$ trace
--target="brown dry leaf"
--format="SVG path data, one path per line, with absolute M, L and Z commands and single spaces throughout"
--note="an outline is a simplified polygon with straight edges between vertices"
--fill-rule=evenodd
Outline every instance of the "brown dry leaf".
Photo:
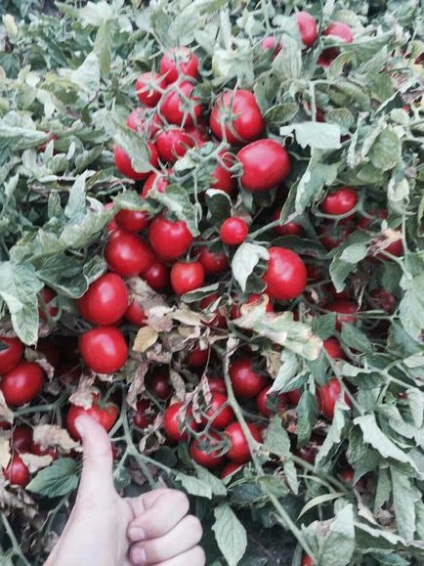
M 78 387 L 74 392 L 69 398 L 69 403 L 76 405 L 81 406 L 86 409 L 90 408 L 92 406 L 94 390 L 93 389 L 93 384 L 95 380 L 95 376 L 89 376 L 83 375 Z
M 50 465 L 53 461 L 53 459 L 50 455 L 40 456 L 34 454 L 28 453 L 23 453 L 19 455 L 23 461 L 28 468 L 31 474 L 35 472 Z
M 172 315 L 171 317 L 172 309 L 166 306 L 161 306 L 150 309 L 148 319 L 148 325 L 153 328 L 158 332 L 169 332 L 173 328 Z
M 151 310 L 155 307 L 162 306 L 166 306 L 166 302 L 162 295 L 159 294 L 150 287 L 144 280 L 139 277 L 134 277 L 127 280 L 127 284 L 131 293 L 133 300 L 142 307 L 146 314 L 149 315 Z
M 202 314 L 195 312 L 190 309 L 185 305 L 184 305 L 171 314 L 172 318 L 188 326 L 203 326 L 204 324 L 203 319 L 204 321 L 204 317 Z
M 136 335 L 132 349 L 137 352 L 143 353 L 156 343 L 158 339 L 159 335 L 156 330 L 149 326 L 144 327 L 140 328 Z
M 274 379 L 275 379 L 278 373 L 279 369 L 281 365 L 281 353 L 273 350 L 267 350 L 261 354 L 266 359 L 266 370 L 269 375 Z
M 175 395 L 179 400 L 184 401 L 186 396 L 186 390 L 185 383 L 183 379 L 176 371 L 171 369 L 170 372 L 170 380 L 175 390 Z
M 0 421 L 5 421 L 12 424 L 13 423 L 14 415 L 13 411 L 7 406 L 4 396 L 2 391 L 0 391 Z
M 8 439 L 4 437 L 0 437 L 0 468 L 6 468 L 9 463 L 11 456 L 10 447 L 10 443 Z
M 33 436 L 34 442 L 40 446 L 42 450 L 46 449 L 49 447 L 54 446 L 60 448 L 63 452 L 68 452 L 79 447 L 79 443 L 72 439 L 66 430 L 56 425 L 42 424 L 44 425 L 39 425 L 34 428 Z
M 126 400 L 129 406 L 135 410 L 136 410 L 137 401 L 137 397 L 143 393 L 146 389 L 145 384 L 145 376 L 149 368 L 149 365 L 146 359 L 145 359 L 139 363 L 136 368 L 132 379 L 130 385 L 127 395 Z
M 169 365 L 172 360 L 172 351 L 163 348 L 161 344 L 157 343 L 154 347 L 150 349 L 146 352 L 146 356 L 149 361 L 162 364 Z

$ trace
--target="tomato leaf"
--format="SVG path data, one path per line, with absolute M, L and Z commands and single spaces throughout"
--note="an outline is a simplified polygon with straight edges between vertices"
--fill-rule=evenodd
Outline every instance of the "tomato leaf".
M 38 472 L 36 476 L 31 481 L 26 488 L 30 492 L 50 498 L 63 496 L 75 490 L 78 484 L 78 474 L 77 476 L 78 465 L 75 461 L 69 458 L 62 458 L 52 463 L 52 465 Z
M 227 503 L 223 503 L 214 509 L 215 522 L 211 529 L 214 531 L 217 543 L 220 550 L 224 556 L 229 566 L 237 566 L 245 552 L 247 547 L 247 535 L 245 529 L 231 508 Z
M 321 150 L 339 149 L 341 145 L 340 140 L 341 134 L 339 124 L 332 124 L 316 122 L 304 122 L 302 123 L 296 123 L 280 128 L 280 136 L 287 136 L 294 132 L 298 143 L 302 148 L 309 147 Z
M 242 291 L 245 291 L 247 283 L 249 277 L 260 260 L 268 260 L 269 256 L 268 251 L 263 247 L 256 244 L 252 244 L 248 242 L 245 242 L 239 246 L 232 260 L 231 265 L 233 276 L 239 285 Z

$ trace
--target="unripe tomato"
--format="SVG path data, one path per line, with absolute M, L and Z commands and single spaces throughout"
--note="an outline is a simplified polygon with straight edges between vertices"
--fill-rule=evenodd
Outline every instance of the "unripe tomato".
M 120 320 L 127 310 L 129 298 L 127 289 L 123 280 L 120 276 L 114 273 L 106 273 L 91 284 L 86 292 L 81 298 L 76 301 L 79 311 L 84 318 L 90 322 L 97 325 L 111 325 Z
M 174 47 L 165 51 L 160 63 L 160 72 L 164 77 L 168 84 L 175 82 L 181 75 L 194 78 L 198 78 L 198 65 L 199 63 L 197 55 L 191 51 L 186 47 Z
M 237 179 L 231 174 L 231 168 L 233 164 L 233 160 L 230 153 L 224 150 L 219 153 L 218 156 L 221 162 L 215 168 L 212 172 L 212 177 L 213 181 L 210 186 L 212 188 L 221 190 L 231 196 L 235 191 L 237 184 Z
M 317 25 L 315 20 L 311 14 L 305 11 L 301 11 L 296 14 L 297 23 L 299 30 L 300 34 L 302 43 L 307 47 L 311 47 L 317 39 L 318 35 Z
M 134 299 L 132 301 L 126 310 L 124 315 L 125 320 L 134 325 L 139 327 L 144 325 L 147 319 L 146 315 L 142 306 L 138 304 Z
M 156 414 L 154 407 L 151 401 L 147 399 L 142 399 L 136 403 L 136 411 L 133 417 L 133 421 L 136 426 L 141 429 L 147 428 L 154 421 Z
M 183 405 L 181 402 L 176 402 L 165 409 L 163 416 L 163 428 L 168 439 L 174 442 L 180 442 L 188 439 L 187 425 L 186 422 L 190 417 L 190 411 L 184 412 Z M 195 423 L 192 420 L 191 426 Z
M 269 260 L 267 268 L 262 278 L 266 286 L 265 292 L 273 299 L 284 301 L 290 300 L 296 298 L 302 294 L 306 287 L 307 279 L 307 272 L 305 264 L 299 256 L 294 252 L 288 249 L 281 247 L 272 247 L 268 249 L 269 255 Z
M 32 438 L 32 429 L 25 425 L 18 425 L 12 430 L 12 434 L 10 442 L 11 452 L 27 452 L 31 450 Z
M 170 286 L 170 271 L 169 267 L 165 264 L 161 262 L 157 261 L 152 261 L 150 265 L 141 275 L 141 276 L 147 283 L 151 288 L 158 292 L 162 292 L 168 290 Z
M 210 127 L 214 136 L 220 140 L 225 138 L 231 145 L 242 145 L 258 138 L 261 134 L 264 128 L 264 123 L 261 111 L 256 101 L 255 96 L 250 92 L 242 89 L 227 91 L 218 98 L 212 109 L 210 117 Z
M 162 130 L 158 135 L 156 139 L 156 146 L 161 160 L 169 163 L 173 163 L 178 159 L 186 154 L 187 151 L 195 145 L 193 138 L 182 128 L 173 127 Z M 164 186 L 163 182 L 162 184 L 155 188 L 161 192 L 166 192 L 159 189 Z M 165 189 L 168 184 L 166 181 Z
M 120 228 L 128 232 L 135 233 L 140 232 L 145 229 L 148 225 L 150 220 L 148 213 L 143 211 L 136 211 L 132 210 L 122 209 L 117 214 L 115 217 L 116 222 Z
M 352 323 L 356 322 L 357 318 L 354 314 L 358 312 L 358 305 L 352 301 L 340 299 L 328 304 L 325 307 L 328 311 L 336 313 L 336 330 L 341 331 L 343 323 Z
M 235 395 L 240 398 L 255 398 L 267 383 L 267 377 L 258 372 L 254 367 L 254 358 L 248 354 L 231 361 L 229 367 L 229 374 Z
M 191 126 L 196 123 L 200 116 L 202 108 L 198 98 L 192 95 L 195 86 L 188 81 L 182 81 L 175 86 L 165 95 L 161 104 L 161 111 L 168 123 L 175 124 L 181 126 Z
M 334 414 L 334 410 L 336 402 L 341 395 L 342 389 L 339 380 L 335 378 L 331 378 L 325 385 L 317 387 L 317 397 L 318 405 L 319 409 L 323 416 L 329 420 L 333 420 Z M 350 401 L 346 395 L 344 395 L 344 401 L 350 405 Z
M 259 412 L 266 417 L 270 417 L 275 414 L 287 408 L 289 403 L 288 399 L 287 394 L 283 393 L 269 393 L 271 386 L 267 386 L 259 392 L 256 398 L 256 402 Z
M 323 346 L 328 356 L 334 359 L 346 359 L 346 355 L 337 339 L 333 337 L 331 337 L 323 341 Z
M 145 382 L 147 392 L 148 391 L 159 399 L 163 401 L 167 400 L 172 395 L 173 389 L 170 379 L 168 370 L 162 369 L 164 368 L 156 367 L 150 375 L 147 376 Z
M 225 456 L 221 455 L 222 448 L 220 437 L 215 433 L 211 432 L 207 435 L 202 435 L 191 441 L 189 449 L 191 457 L 196 463 L 211 470 L 218 467 L 225 462 Z
M 232 217 L 226 219 L 221 226 L 220 231 L 220 238 L 223 243 L 232 246 L 240 245 L 242 243 L 246 240 L 248 233 L 248 226 L 246 222 L 243 218 L 239 217 Z
M 229 266 L 229 262 L 227 256 L 222 252 L 215 252 L 211 251 L 206 247 L 201 247 L 198 256 L 198 260 L 202 265 L 205 271 L 205 273 L 213 275 L 219 274 L 225 272 Z
M 66 419 L 66 427 L 71 436 L 76 440 L 80 440 L 81 438 L 79 433 L 75 425 L 77 418 L 83 415 L 87 415 L 98 423 L 107 431 L 111 430 L 111 429 L 117 420 L 119 413 L 117 406 L 111 402 L 104 405 L 101 404 L 97 396 L 95 396 L 93 400 L 92 406 L 86 409 L 84 407 L 76 405 L 71 405 L 68 411 Z
M 205 416 L 202 420 L 204 425 L 210 424 L 214 429 L 223 429 L 231 423 L 234 417 L 234 412 L 230 405 L 228 405 L 228 398 L 226 394 L 213 392 L 207 408 L 204 412 Z
M 248 442 L 241 426 L 239 422 L 233 422 L 225 429 L 224 433 L 228 438 L 230 447 L 226 455 L 232 461 L 240 464 L 247 463 L 251 458 L 251 456 Z M 261 437 L 259 429 L 253 424 L 248 423 L 248 427 L 253 437 L 257 442 L 261 442 Z
M 8 465 L 4 470 L 4 475 L 7 480 L 13 485 L 18 485 L 24 487 L 29 483 L 30 477 L 29 469 L 28 468 L 20 457 L 19 455 L 13 455 Z
M 192 235 L 184 221 L 175 221 L 167 220 L 163 215 L 158 215 L 151 223 L 149 229 L 149 240 L 153 249 L 160 259 L 166 261 L 170 261 L 179 257 L 185 254 L 191 246 L 193 239 Z
M 24 361 L 22 361 L 11 370 L 3 375 L 0 385 L 0 390 L 3 392 L 7 405 L 14 406 L 18 406 L 26 404 L 36 397 L 41 392 L 44 382 L 44 372 L 38 364 Z
M 334 215 L 340 215 L 345 214 L 353 210 L 358 202 L 358 196 L 356 190 L 351 187 L 340 187 L 326 196 L 321 205 L 321 209 L 325 214 Z
M 285 148 L 277 141 L 270 139 L 262 139 L 253 142 L 247 145 L 240 150 L 237 155 L 238 159 L 242 166 L 243 172 L 240 181 L 244 189 L 250 192 L 262 192 L 270 190 L 276 187 L 286 179 L 290 171 L 290 161 L 289 156 Z
M 39 294 L 39 305 L 38 312 L 41 319 L 46 320 L 47 317 L 46 314 L 50 317 L 54 317 L 58 314 L 59 310 L 56 305 L 56 299 L 57 295 L 55 291 L 45 285 Z
M 113 237 L 109 239 L 105 247 L 104 256 L 110 270 L 123 277 L 130 277 L 135 276 L 144 271 L 149 265 L 152 259 L 152 252 L 146 243 L 136 235 L 121 231 Z
M 156 191 L 160 193 L 164 193 L 169 184 L 169 183 L 165 176 L 161 173 L 152 173 L 146 180 L 143 186 L 141 197 L 145 199 L 148 198 L 150 190 Z M 158 145 L 159 154 L 161 153 Z
M 171 273 L 171 285 L 174 291 L 178 295 L 182 295 L 184 294 L 202 287 L 205 277 L 205 273 L 202 264 L 199 262 L 177 262 L 172 266 Z
M 22 358 L 24 350 L 24 346 L 20 339 L 16 337 L 10 337 L 0 336 L 0 347 L 5 349 L 0 349 L 0 375 L 5 374 L 16 366 Z
M 140 172 L 135 170 L 132 164 L 130 157 L 122 147 L 116 146 L 114 151 L 115 165 L 118 170 L 125 176 L 134 180 L 139 181 L 146 179 L 151 174 L 151 170 Z M 147 143 L 150 153 L 150 158 L 149 162 L 152 167 L 157 167 L 158 163 L 158 153 L 154 144 L 150 142 Z
M 125 365 L 128 353 L 128 348 L 124 337 L 121 331 L 117 328 L 113 326 L 102 326 L 90 330 L 80 335 L 79 340 L 79 347 L 82 359 L 89 368 L 98 373 L 105 374 L 117 372 Z
M 137 97 L 142 104 L 149 107 L 154 107 L 159 101 L 161 97 L 161 91 L 165 89 L 167 84 L 165 78 L 158 73 L 152 72 L 145 72 L 140 75 L 137 80 L 135 85 Z

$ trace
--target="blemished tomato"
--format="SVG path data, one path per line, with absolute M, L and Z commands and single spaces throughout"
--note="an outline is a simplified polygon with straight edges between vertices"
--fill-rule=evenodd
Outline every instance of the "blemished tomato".
M 213 275 L 219 274 L 224 272 L 228 269 L 229 265 L 228 257 L 222 252 L 215 252 L 210 250 L 206 247 L 201 247 L 197 259 L 203 266 L 205 273 Z
M 58 314 L 59 310 L 56 305 L 57 301 L 56 302 L 57 293 L 50 288 L 46 286 L 39 292 L 39 305 L 38 312 L 41 319 L 46 320 L 47 316 L 50 317 L 54 317 Z
M 336 402 L 340 397 L 342 392 L 341 384 L 337 378 L 331 378 L 325 385 L 317 387 L 317 397 L 318 405 L 319 409 L 325 418 L 332 420 L 334 416 L 334 410 Z M 348 398 L 345 393 L 344 398 L 345 403 L 350 404 L 350 402 Z
M 145 199 L 148 198 L 150 190 L 156 191 L 160 193 L 164 193 L 169 184 L 169 183 L 166 177 L 163 173 L 152 173 L 146 180 L 143 186 L 141 197 Z M 170 172 L 170 170 L 167 171 Z
M 191 51 L 186 47 L 174 47 L 165 51 L 160 63 L 160 73 L 164 76 L 167 83 L 169 84 L 175 82 L 182 75 L 187 77 L 198 78 L 198 67 L 199 63 L 197 55 Z
M 302 561 L 301 566 L 313 566 L 313 564 L 312 557 L 311 559 L 308 555 L 304 555 Z
M 247 463 L 251 458 L 251 456 L 248 442 L 241 426 L 239 422 L 233 422 L 225 429 L 224 433 L 228 438 L 230 447 L 226 455 L 232 461 L 240 464 Z M 257 442 L 261 442 L 261 435 L 259 429 L 254 424 L 248 423 L 248 427 L 252 436 Z
M 136 403 L 136 411 L 133 417 L 133 421 L 136 426 L 141 429 L 144 429 L 154 422 L 156 412 L 152 403 L 149 399 L 142 399 Z
M 3 375 L 0 385 L 0 390 L 3 392 L 7 405 L 14 406 L 18 406 L 26 404 L 36 397 L 40 393 L 44 383 L 45 374 L 41 367 L 36 363 L 22 361 L 8 372 Z
M 221 226 L 220 231 L 220 238 L 223 243 L 230 246 L 234 246 L 239 245 L 245 241 L 247 237 L 248 233 L 248 226 L 246 222 L 243 218 L 239 217 L 230 217 L 225 220 Z
M 352 323 L 356 322 L 357 318 L 354 314 L 358 312 L 358 305 L 353 302 L 348 300 L 340 299 L 328 304 L 325 306 L 326 310 L 336 313 L 336 322 L 335 326 L 338 331 L 341 331 L 343 323 Z
M 259 412 L 266 417 L 270 417 L 275 414 L 287 408 L 289 404 L 289 401 L 286 393 L 269 393 L 271 386 L 267 386 L 260 391 L 256 398 L 256 402 Z
M 124 314 L 125 320 L 132 324 L 136 326 L 143 326 L 147 319 L 146 315 L 142 306 L 138 304 L 134 299 L 127 308 Z
M 22 452 L 27 452 L 31 450 L 32 440 L 32 429 L 25 425 L 17 425 L 12 431 L 10 443 L 11 451 Z
M 90 322 L 97 325 L 110 325 L 120 320 L 127 310 L 129 300 L 127 288 L 122 278 L 115 273 L 106 273 L 91 284 L 85 294 L 79 299 L 76 302 L 79 311 L 84 318 Z
M 272 247 L 268 249 L 269 255 L 269 260 L 267 268 L 262 277 L 262 279 L 266 285 L 265 291 L 271 299 L 286 301 L 299 297 L 305 291 L 307 280 L 307 273 L 306 266 L 298 254 L 288 249 L 281 247 Z
M 326 196 L 321 205 L 321 209 L 325 214 L 334 215 L 343 215 L 353 210 L 358 202 L 358 196 L 356 190 L 351 187 L 340 187 Z
M 221 479 L 223 479 L 233 474 L 242 469 L 242 465 L 235 462 L 229 462 L 222 470 L 220 474 Z
M 380 309 L 390 314 L 394 312 L 397 302 L 396 298 L 390 293 L 382 289 L 377 288 L 370 291 L 369 296 L 369 302 L 372 307 Z
M 231 174 L 231 168 L 234 162 L 231 154 L 226 151 L 221 151 L 218 155 L 218 164 L 212 172 L 212 177 L 213 181 L 210 186 L 212 188 L 221 190 L 231 196 L 233 195 L 237 185 L 237 179 Z
M 137 80 L 135 85 L 136 95 L 139 101 L 146 106 L 153 107 L 157 105 L 161 97 L 161 93 L 166 87 L 167 82 L 166 82 L 165 78 L 158 73 L 152 72 L 145 72 L 140 75 Z
M 267 383 L 267 377 L 257 371 L 254 367 L 254 358 L 248 354 L 231 361 L 229 367 L 229 374 L 235 395 L 239 398 L 254 398 L 262 390 Z
M 127 359 L 128 349 L 125 339 L 121 331 L 117 328 L 113 326 L 102 326 L 90 330 L 80 335 L 79 340 L 79 347 L 81 356 L 84 362 L 89 368 L 98 373 L 103 374 L 113 373 L 118 371 L 124 366 Z
M 68 431 L 73 438 L 80 441 L 80 436 L 75 424 L 77 418 L 83 415 L 87 415 L 98 423 L 107 431 L 111 430 L 111 429 L 117 420 L 119 413 L 118 407 L 112 403 L 108 403 L 103 406 L 96 395 L 93 399 L 92 406 L 86 409 L 84 407 L 76 405 L 71 405 L 66 416 L 66 426 Z
M 24 487 L 29 483 L 30 477 L 29 469 L 28 468 L 18 454 L 12 455 L 12 457 L 8 465 L 4 470 L 4 475 L 6 479 L 13 485 L 18 485 Z
M 136 211 L 132 210 L 122 209 L 117 214 L 115 217 L 116 222 L 119 227 L 128 232 L 135 233 L 140 232 L 145 229 L 148 225 L 150 220 L 148 213 L 141 211 Z
M 209 424 L 216 429 L 223 429 L 231 423 L 234 417 L 234 412 L 230 405 L 228 405 L 228 396 L 222 393 L 213 393 L 205 411 L 204 412 L 204 417 L 201 422 L 205 425 Z
M 285 148 L 277 141 L 270 139 L 262 139 L 253 142 L 247 145 L 240 150 L 237 155 L 239 161 L 242 166 L 243 170 L 240 181 L 244 189 L 250 192 L 259 192 L 268 191 L 276 187 L 286 179 L 290 171 L 290 158 Z
M 315 20 L 311 14 L 305 11 L 299 11 L 296 15 L 297 24 L 298 26 L 302 43 L 307 47 L 311 47 L 316 41 L 318 36 L 318 32 L 317 25 Z
M 10 337 L 0 336 L 0 347 L 5 349 L 0 349 L 0 375 L 6 373 L 12 369 L 18 364 L 21 359 L 23 355 L 24 350 L 24 346 L 20 339 L 16 337 Z
M 209 357 L 210 353 L 210 349 L 208 348 L 203 349 L 199 347 L 192 349 L 188 352 L 187 359 L 186 364 L 187 362 L 188 367 L 195 368 L 203 367 L 207 364 Z
M 186 421 L 190 418 L 190 411 L 185 411 L 181 402 L 176 402 L 165 409 L 163 416 L 163 428 L 168 439 L 174 442 L 178 442 L 188 439 L 188 434 Z M 190 424 L 191 426 L 195 424 L 193 420 Z
M 204 269 L 201 263 L 196 261 L 194 262 L 178 262 L 173 265 L 171 271 L 171 285 L 174 291 L 177 295 L 181 295 L 197 289 L 203 286 L 205 275 Z
M 193 241 L 193 236 L 184 221 L 174 221 L 168 220 L 163 216 L 159 214 L 152 222 L 149 227 L 149 240 L 152 247 L 159 258 L 165 261 L 170 261 L 184 255 L 189 249 Z
M 186 152 L 195 145 L 193 138 L 182 128 L 172 127 L 163 130 L 157 135 L 156 142 L 156 146 L 161 160 L 170 163 L 174 163 L 179 158 L 185 155 Z M 161 192 L 159 188 L 159 185 L 155 188 Z
M 202 109 L 199 99 L 192 95 L 195 86 L 187 81 L 182 81 L 172 88 L 164 97 L 161 103 L 161 111 L 168 123 L 175 124 L 181 126 L 192 126 L 196 123 L 200 116 Z
M 346 359 L 346 355 L 337 339 L 333 337 L 331 337 L 323 341 L 323 346 L 328 356 L 334 359 Z
M 123 175 L 136 181 L 140 181 L 146 179 L 150 174 L 152 170 L 142 171 L 140 172 L 135 170 L 132 164 L 130 157 L 122 147 L 116 145 L 114 152 L 115 166 Z M 150 153 L 150 158 L 149 162 L 152 167 L 157 167 L 158 163 L 158 153 L 154 143 L 149 142 L 147 143 Z
M 223 464 L 225 460 L 225 456 L 221 455 L 222 449 L 222 440 L 216 433 L 211 432 L 207 435 L 201 435 L 197 438 L 192 440 L 189 447 L 189 451 L 192 459 L 198 464 L 209 469 L 213 469 L 218 467 Z
M 147 269 L 143 272 L 141 276 L 147 283 L 150 287 L 158 292 L 162 292 L 168 290 L 170 287 L 170 269 L 166 264 L 159 261 L 153 261 Z
M 264 121 L 259 107 L 253 93 L 245 90 L 229 90 L 220 96 L 215 103 L 210 114 L 210 127 L 214 136 L 220 140 L 225 138 L 227 142 L 233 145 L 242 145 L 257 139 L 261 134 L 264 128 Z
M 152 259 L 152 253 L 148 245 L 139 237 L 133 234 L 121 231 L 114 236 L 110 238 L 107 243 L 104 250 L 104 256 L 110 270 L 123 277 L 130 277 L 138 275 L 147 269 Z
M 201 300 L 199 305 L 201 312 L 208 315 L 216 312 L 215 316 L 207 321 L 208 326 L 211 326 L 217 328 L 224 328 L 227 326 L 227 322 L 226 317 L 221 308 L 219 308 L 219 301 L 221 297 L 218 293 L 212 293 Z M 215 305 L 213 310 L 209 309 L 212 304 L 217 303 L 217 305 Z
M 151 393 L 159 399 L 163 401 L 167 400 L 172 395 L 173 389 L 170 379 L 168 371 L 159 367 L 154 369 L 152 373 L 146 377 L 145 383 L 147 391 Z

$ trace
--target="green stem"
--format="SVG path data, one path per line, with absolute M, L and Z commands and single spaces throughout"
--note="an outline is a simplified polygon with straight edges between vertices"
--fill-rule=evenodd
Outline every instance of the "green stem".
M 13 546 L 13 554 L 21 559 L 22 563 L 26 566 L 31 566 L 30 564 L 22 552 L 19 544 L 16 538 L 12 528 L 4 512 L 1 512 L 2 521 L 5 527 L 6 532 Z

